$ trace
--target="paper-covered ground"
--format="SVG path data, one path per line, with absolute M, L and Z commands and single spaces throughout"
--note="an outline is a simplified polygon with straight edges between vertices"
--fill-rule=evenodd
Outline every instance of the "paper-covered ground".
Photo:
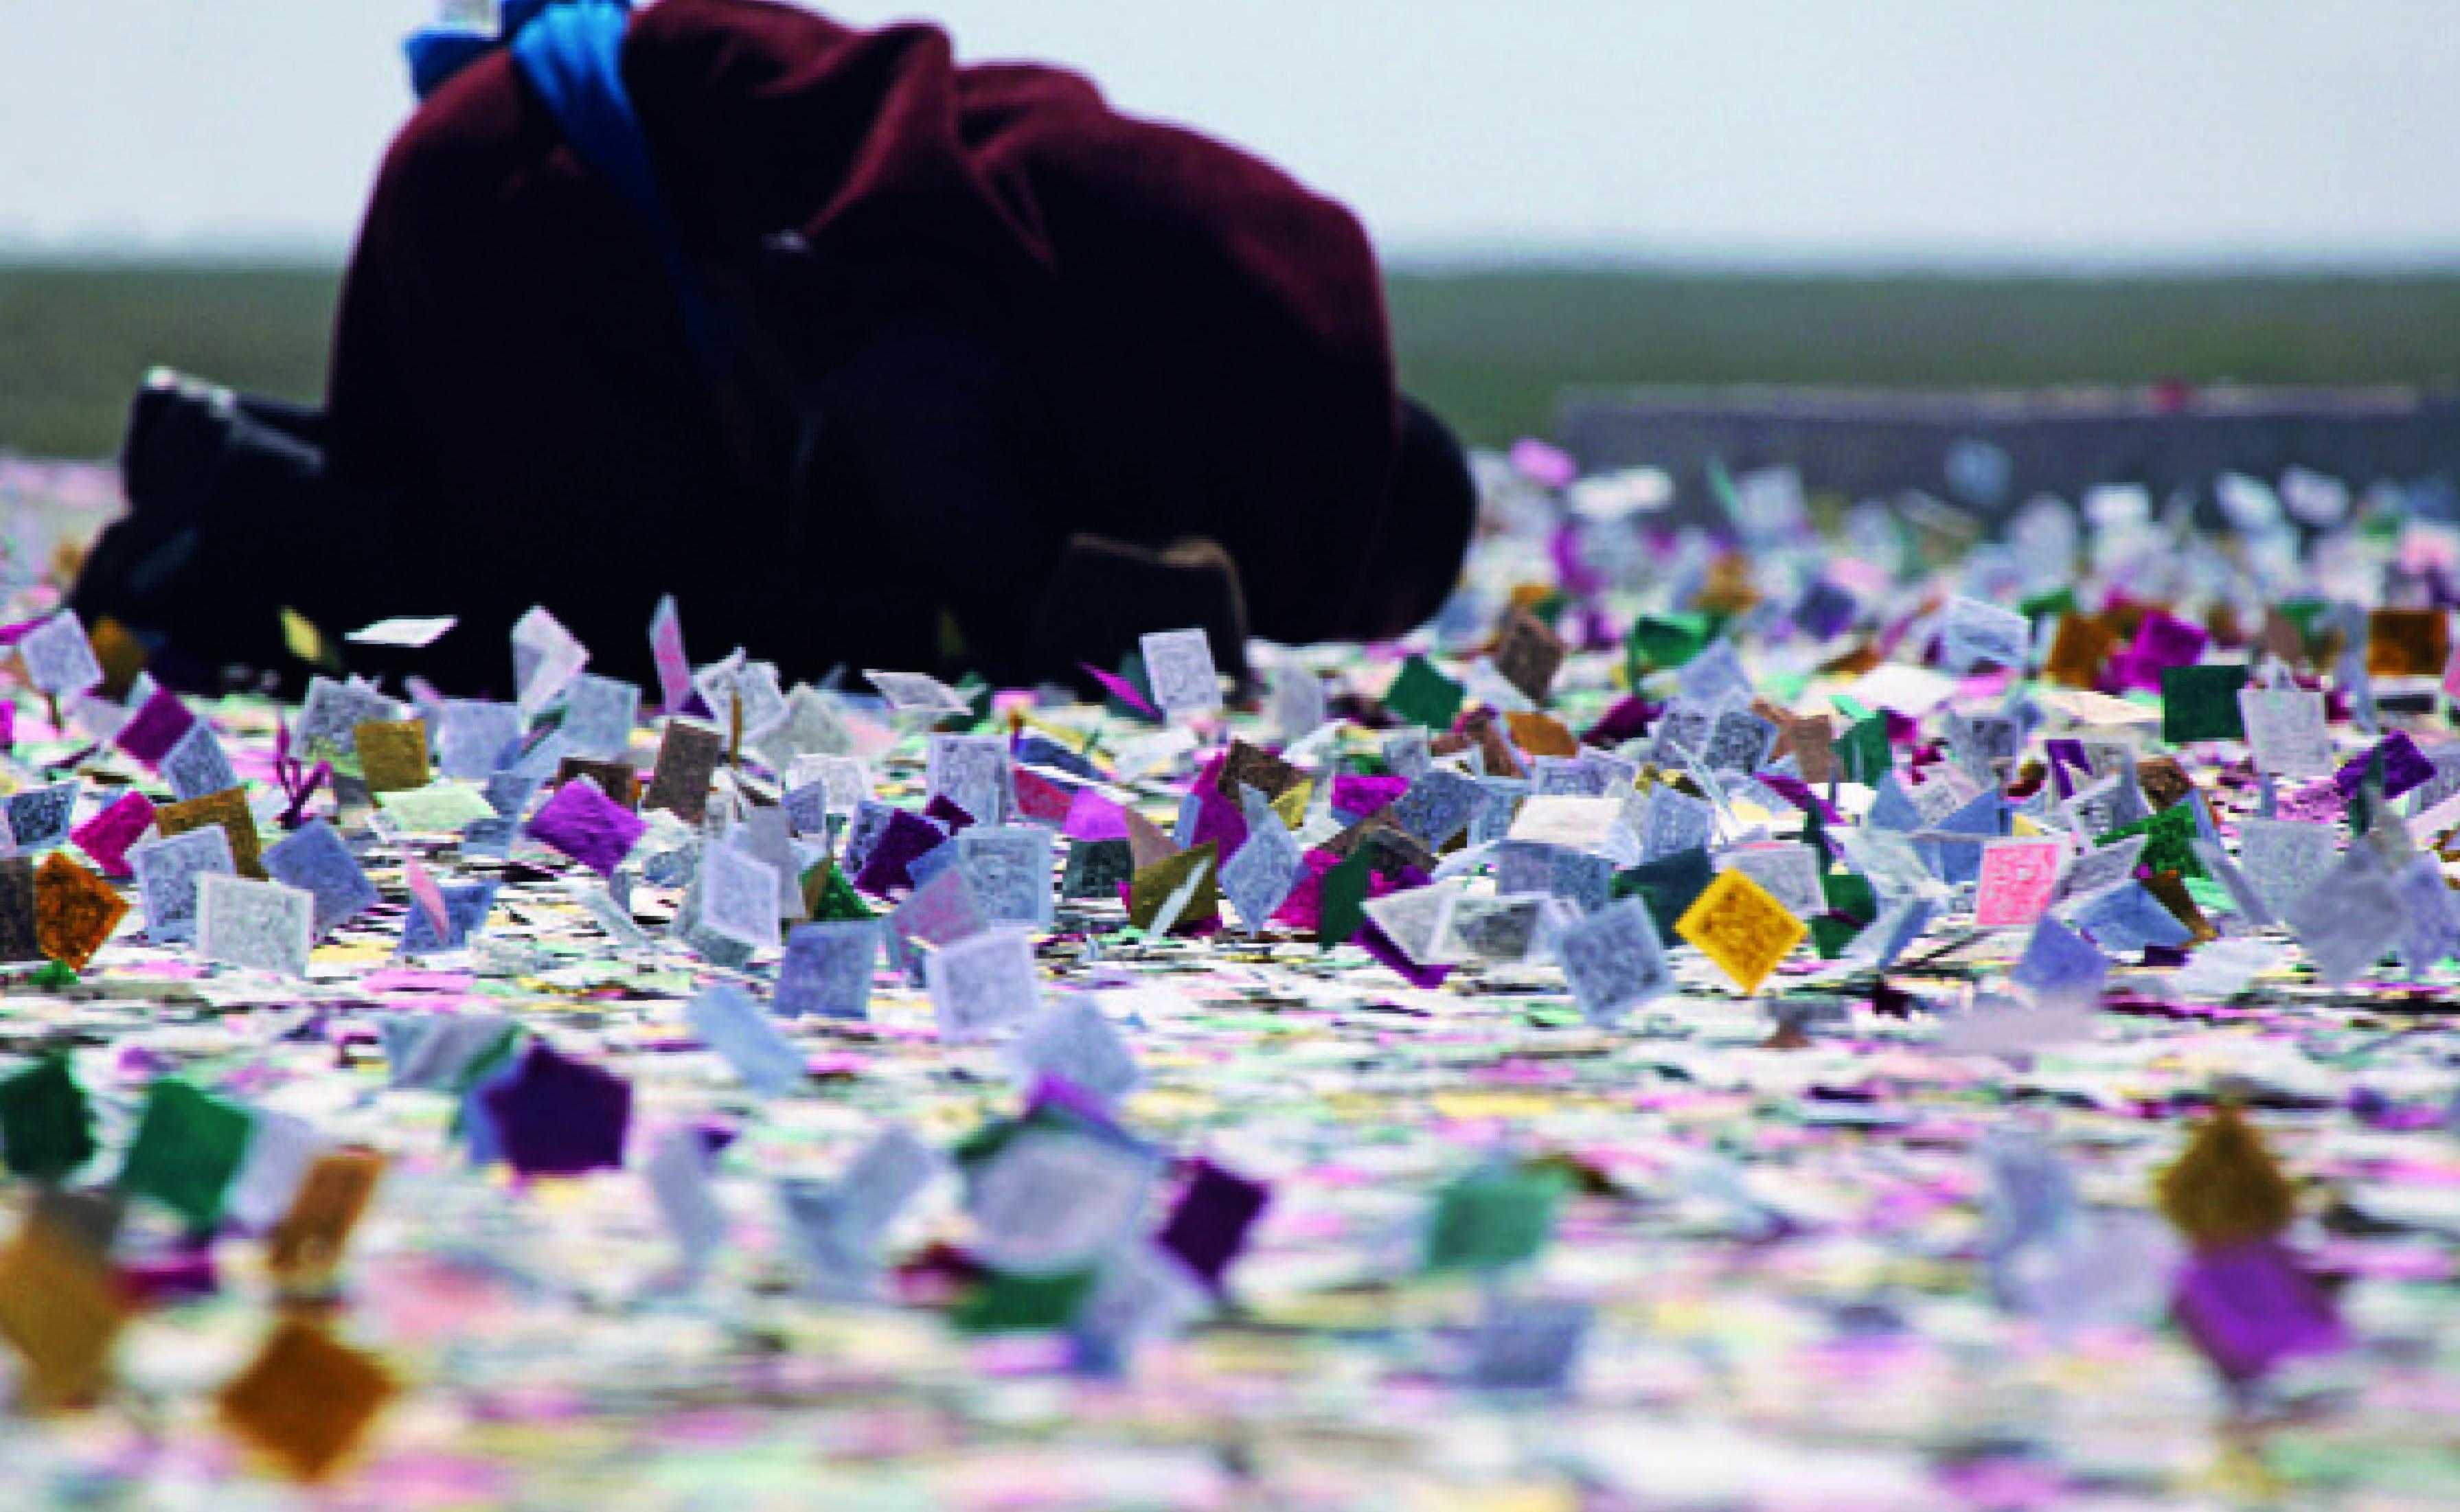
M 3 1505 L 151 1508 L 1614 1508 L 2449 1507 L 2460 1503 L 2460 1039 L 2450 1024 L 2460 922 L 2438 849 L 2460 817 L 2460 764 L 2443 695 L 2460 535 L 2392 492 L 2225 481 L 2226 541 L 2122 491 L 2020 511 L 2008 545 L 1976 545 L 1940 511 L 1809 506 L 1782 473 L 1740 479 L 1722 533 L 1660 529 L 1651 477 L 1581 480 L 1532 447 L 1496 466 L 1470 586 L 1420 645 L 1260 654 L 1259 689 L 1224 712 L 1201 645 L 1160 639 L 1106 708 L 881 677 L 799 690 L 666 620 L 662 687 L 613 684 L 543 616 L 504 651 L 519 704 L 327 680 L 303 708 L 155 693 L 115 634 L 51 616 L 37 572 L 110 492 L 94 472 L 10 468 L 9 861 L 0 861 L 0 1144 Z

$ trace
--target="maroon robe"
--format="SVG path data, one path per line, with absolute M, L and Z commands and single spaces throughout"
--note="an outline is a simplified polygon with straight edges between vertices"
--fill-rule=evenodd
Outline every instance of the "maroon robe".
M 1198 134 L 1116 114 L 1084 77 L 1049 66 L 956 64 L 944 33 L 916 24 L 865 32 L 764 0 L 663 0 L 635 18 L 622 63 L 679 241 L 717 299 L 795 373 L 824 373 L 882 323 L 919 312 L 964 326 L 1021 374 L 1067 479 L 1056 527 L 1156 545 L 1191 534 L 1218 538 L 1240 564 L 1254 633 L 1292 642 L 1400 632 L 1368 585 L 1385 533 L 1396 449 L 1396 390 L 1379 275 L 1367 236 L 1351 214 L 1265 163 Z M 382 499 L 331 542 L 337 572 L 359 577 L 391 611 L 461 614 L 465 626 L 445 643 L 495 662 L 513 619 L 541 600 L 616 670 L 644 667 L 643 629 L 659 594 L 676 591 L 696 655 L 744 644 L 807 676 L 838 659 L 910 652 L 935 588 L 934 565 L 850 548 L 830 503 L 792 497 L 735 383 L 713 387 L 687 340 L 672 282 L 627 206 L 580 160 L 507 54 L 470 66 L 417 111 L 384 161 L 344 289 L 329 393 L 329 458 L 335 484 Z M 808 254 L 782 261 L 759 249 L 782 232 L 799 235 Z

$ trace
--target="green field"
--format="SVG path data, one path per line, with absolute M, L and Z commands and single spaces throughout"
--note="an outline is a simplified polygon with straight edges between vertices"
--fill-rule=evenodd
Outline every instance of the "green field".
M 244 388 L 311 399 L 320 391 L 338 275 L 330 269 L 125 266 L 94 269 L 0 265 L 0 446 L 38 455 L 104 455 L 115 450 L 128 396 L 149 366 L 165 363 Z
M 1405 383 L 1478 440 L 1492 443 L 1547 430 L 1557 396 L 1566 384 L 1848 384 L 1912 387 L 2232 379 L 2259 383 L 2451 383 L 2460 378 L 2460 274 L 2382 277 L 2163 275 L 2120 277 L 1803 276 L 1568 269 L 1395 273 L 1389 290 Z M 337 275 L 331 268 L 132 265 L 95 268 L 0 265 L 0 447 L 44 455 L 102 455 L 114 447 L 127 393 L 149 365 L 164 362 L 244 388 L 311 399 L 319 388 Z

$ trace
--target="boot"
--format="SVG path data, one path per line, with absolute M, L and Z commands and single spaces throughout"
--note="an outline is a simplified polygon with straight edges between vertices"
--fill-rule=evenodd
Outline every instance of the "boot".
M 1242 697 L 1249 685 L 1246 614 L 1236 563 L 1219 544 L 1205 537 L 1186 537 L 1160 551 L 1081 533 L 1069 540 L 1035 614 L 1034 653 L 1049 674 L 1063 679 L 1091 698 L 1101 691 L 1080 669 L 1084 664 L 1113 671 L 1145 633 L 1190 628 L 1205 630 L 1218 668 L 1232 678 Z

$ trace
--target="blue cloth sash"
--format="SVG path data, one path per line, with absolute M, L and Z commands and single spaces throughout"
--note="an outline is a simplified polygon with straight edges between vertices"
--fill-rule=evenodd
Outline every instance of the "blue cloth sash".
M 567 142 L 585 164 L 626 202 L 658 255 L 675 293 L 688 337 L 703 363 L 714 372 L 723 366 L 718 331 L 706 297 L 683 251 L 659 186 L 641 124 L 621 73 L 622 47 L 630 20 L 629 0 L 506 0 L 501 38 L 432 31 L 415 33 L 406 45 L 414 82 L 423 99 L 454 73 L 508 41 L 513 57 L 557 120 Z

